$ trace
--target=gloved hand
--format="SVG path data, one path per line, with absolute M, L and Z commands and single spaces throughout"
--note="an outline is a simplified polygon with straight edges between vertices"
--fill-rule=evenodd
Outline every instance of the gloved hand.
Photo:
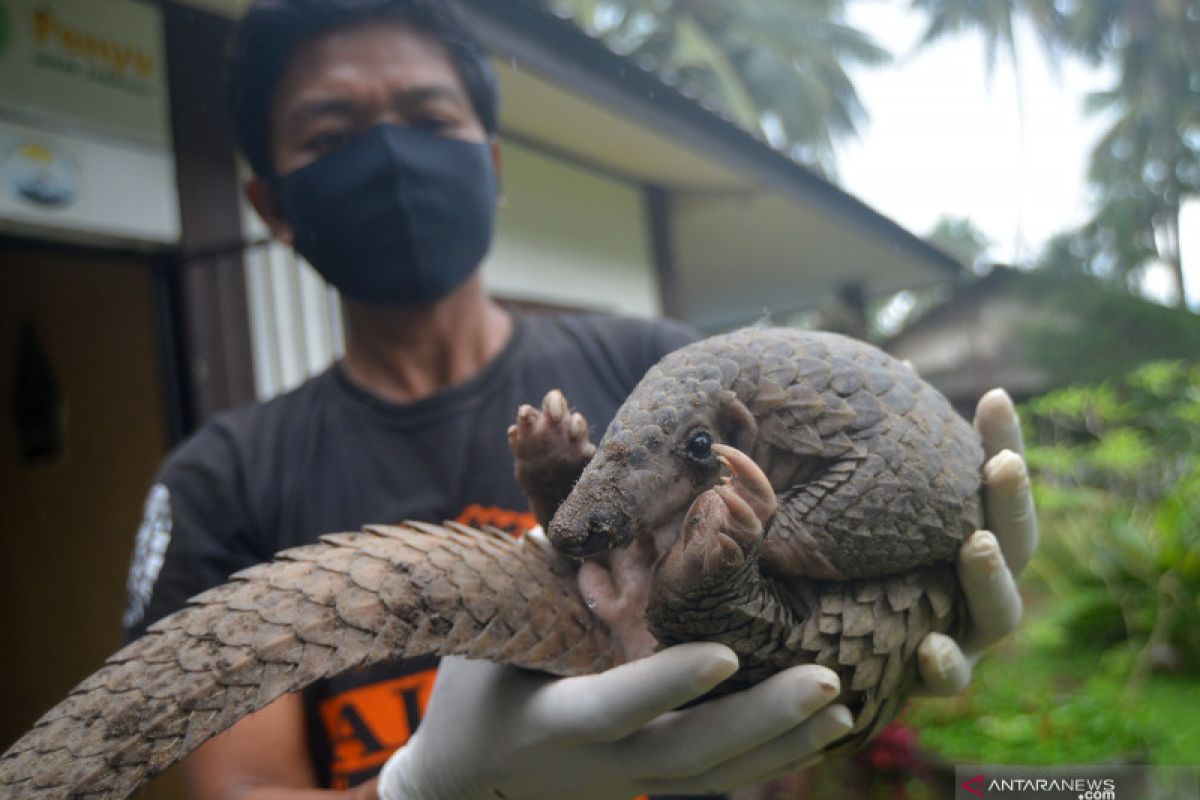
M 681 644 L 596 675 L 559 679 L 486 662 L 444 658 L 424 720 L 411 740 L 388 760 L 380 775 L 378 790 L 381 800 L 529 800 L 571 797 L 580 800 L 626 800 L 642 793 L 671 794 L 717 793 L 783 774 L 819 760 L 822 747 L 848 732 L 852 723 L 846 707 L 826 705 L 839 693 L 839 681 L 832 671 L 811 664 L 787 670 L 750 689 L 681 710 L 672 710 L 704 693 L 737 671 L 737 658 L 731 649 L 714 643 Z
M 961 644 L 942 634 L 929 634 L 918 648 L 919 672 L 927 695 L 954 695 L 965 688 L 981 652 L 1015 629 L 1022 615 L 1022 603 L 1015 581 L 1036 550 L 1038 537 L 1037 522 L 1025 464 L 1021 431 L 1011 399 L 1002 389 L 995 389 L 983 396 L 976 409 L 975 425 L 981 436 L 985 453 L 983 482 L 985 520 L 990 529 L 978 531 L 960 548 L 958 572 L 970 612 L 971 626 Z

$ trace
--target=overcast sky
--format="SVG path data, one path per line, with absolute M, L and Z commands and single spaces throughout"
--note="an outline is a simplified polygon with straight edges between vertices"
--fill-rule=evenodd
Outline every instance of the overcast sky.
M 1038 39 L 1030 29 L 1019 30 L 1018 47 L 1023 60 L 1020 82 L 1024 105 L 1024 142 L 1023 146 L 1015 77 L 1007 55 L 1002 52 L 989 79 L 981 39 L 975 35 L 952 37 L 914 54 L 914 46 L 923 28 L 923 17 L 907 12 L 905 0 L 882 0 L 850 4 L 851 23 L 873 35 L 899 57 L 892 67 L 857 70 L 852 74 L 871 119 L 857 141 L 846 141 L 839 149 L 839 174 L 844 187 L 912 231 L 925 235 L 942 215 L 970 218 L 993 243 L 986 257 L 1001 263 L 1029 263 L 1051 235 L 1084 222 L 1090 214 L 1086 171 L 1090 147 L 1105 127 L 1103 118 L 1085 115 L 1081 103 L 1086 92 L 1110 86 L 1112 77 L 1071 60 L 1062 63 L 1056 74 L 1045 61 Z M 1200 310 L 1200 201 L 1185 209 L 1183 243 L 1191 308 Z M 1162 296 L 1167 284 L 1164 275 L 1151 275 L 1147 289 Z

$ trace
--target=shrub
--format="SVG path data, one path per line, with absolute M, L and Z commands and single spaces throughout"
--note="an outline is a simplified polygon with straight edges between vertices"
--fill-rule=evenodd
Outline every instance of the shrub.
M 1103 650 L 1114 645 L 1128 646 L 1136 653 L 1130 684 L 1139 683 L 1153 668 L 1200 669 L 1200 363 L 1162 361 L 1149 363 L 1118 379 L 1055 391 L 1025 405 L 1023 416 L 1030 445 L 1027 453 L 1045 536 L 1030 570 L 1067 610 L 1066 628 L 1074 644 Z

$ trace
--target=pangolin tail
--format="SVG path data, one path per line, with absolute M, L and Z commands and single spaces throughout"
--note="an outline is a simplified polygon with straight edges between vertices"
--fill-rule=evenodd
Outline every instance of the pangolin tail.
M 146 635 L 122 649 L 46 714 L 0 758 L 0 798 L 124 798 L 200 744 L 281 695 L 356 666 L 422 655 L 465 655 L 568 676 L 599 671 L 614 663 L 614 643 L 578 597 L 572 569 L 543 541 L 453 525 L 408 524 L 323 536 L 320 543 L 281 552 L 273 561 L 239 572 L 227 583 L 194 597 L 187 607 L 153 625 Z

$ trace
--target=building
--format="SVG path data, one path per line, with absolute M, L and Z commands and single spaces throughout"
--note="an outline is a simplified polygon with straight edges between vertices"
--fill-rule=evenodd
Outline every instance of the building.
M 961 413 L 971 419 L 977 399 L 993 387 L 1002 386 L 1019 402 L 1050 388 L 1058 383 L 1045 369 L 1035 364 L 1022 337 L 1023 330 L 1036 323 L 1043 322 L 1048 312 L 1046 285 L 1012 268 L 994 267 L 984 278 L 960 286 L 948 298 L 928 309 L 883 344 L 884 349 L 896 357 L 910 361 L 921 376 L 939 389 Z
M 995 265 L 979 280 L 960 284 L 943 300 L 925 311 L 882 345 L 894 356 L 909 360 L 923 377 L 939 389 L 965 417 L 972 418 L 978 397 L 993 387 L 1003 386 L 1018 403 L 1072 383 L 1094 383 L 1123 374 L 1153 360 L 1194 359 L 1200 334 L 1200 316 L 1183 309 L 1159 305 L 1094 278 L 1047 270 L 1027 271 Z

